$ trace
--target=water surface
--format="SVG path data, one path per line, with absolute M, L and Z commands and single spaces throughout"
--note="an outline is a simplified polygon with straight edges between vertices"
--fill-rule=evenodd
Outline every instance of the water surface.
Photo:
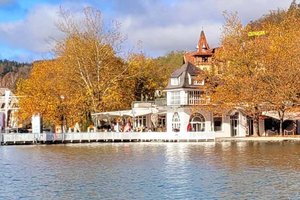
M 300 143 L 288 142 L 226 142 L 222 143 L 111 143 L 55 145 L 21 146 L 0 146 L 0 199 L 272 199 L 300 199 Z

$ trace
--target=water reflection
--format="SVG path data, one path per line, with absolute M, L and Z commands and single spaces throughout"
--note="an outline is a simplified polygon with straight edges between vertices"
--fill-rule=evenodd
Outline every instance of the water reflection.
M 0 146 L 0 199 L 16 199 L 20 198 L 29 199 L 120 199 L 261 199 L 275 198 L 280 199 L 295 199 L 299 198 L 300 143 L 292 142 L 227 142 L 222 143 L 130 143 L 108 144 L 94 144 L 35 146 Z

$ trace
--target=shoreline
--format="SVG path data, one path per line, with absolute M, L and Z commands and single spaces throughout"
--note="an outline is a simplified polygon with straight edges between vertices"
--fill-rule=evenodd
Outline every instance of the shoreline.
M 217 143 L 252 142 L 259 142 L 263 143 L 268 142 L 300 142 L 300 135 L 296 135 L 294 136 L 264 136 L 252 137 L 254 136 L 246 137 L 217 137 L 214 139 L 202 139 L 198 140 L 194 139 L 171 139 L 167 140 L 157 139 L 146 139 L 142 140 L 130 139 L 126 139 L 122 140 L 118 139 L 110 140 L 78 140 L 74 141 L 62 140 L 47 141 L 15 142 L 11 142 L 1 143 L 0 146 L 15 146 L 24 145 L 28 146 L 37 145 L 35 146 L 42 145 L 60 145 L 77 144 L 81 145 L 92 144 L 101 144 L 108 143 L 112 144 L 133 143 L 150 143 L 154 144 L 163 143 L 189 143 L 193 144 L 198 143 Z
M 275 142 L 288 141 L 300 141 L 300 136 L 296 136 L 296 135 L 294 136 L 267 136 L 249 137 L 230 137 L 220 138 L 216 138 L 216 142 L 245 142 L 249 141 L 264 142 L 272 142 L 277 141 Z

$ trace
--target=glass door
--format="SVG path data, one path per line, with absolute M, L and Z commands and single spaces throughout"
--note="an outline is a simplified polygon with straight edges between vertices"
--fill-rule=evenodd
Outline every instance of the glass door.
M 231 136 L 233 137 L 238 135 L 238 130 L 239 118 L 239 114 L 236 112 L 234 115 L 230 116 L 231 132 Z

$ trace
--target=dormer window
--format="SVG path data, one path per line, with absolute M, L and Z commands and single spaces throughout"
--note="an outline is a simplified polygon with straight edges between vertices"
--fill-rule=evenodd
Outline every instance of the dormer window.
M 205 81 L 204 80 L 200 81 L 198 80 L 194 80 L 193 83 L 195 85 L 204 85 Z
M 180 84 L 180 77 L 176 78 L 171 78 L 171 85 L 175 85 L 173 86 L 178 85 Z

